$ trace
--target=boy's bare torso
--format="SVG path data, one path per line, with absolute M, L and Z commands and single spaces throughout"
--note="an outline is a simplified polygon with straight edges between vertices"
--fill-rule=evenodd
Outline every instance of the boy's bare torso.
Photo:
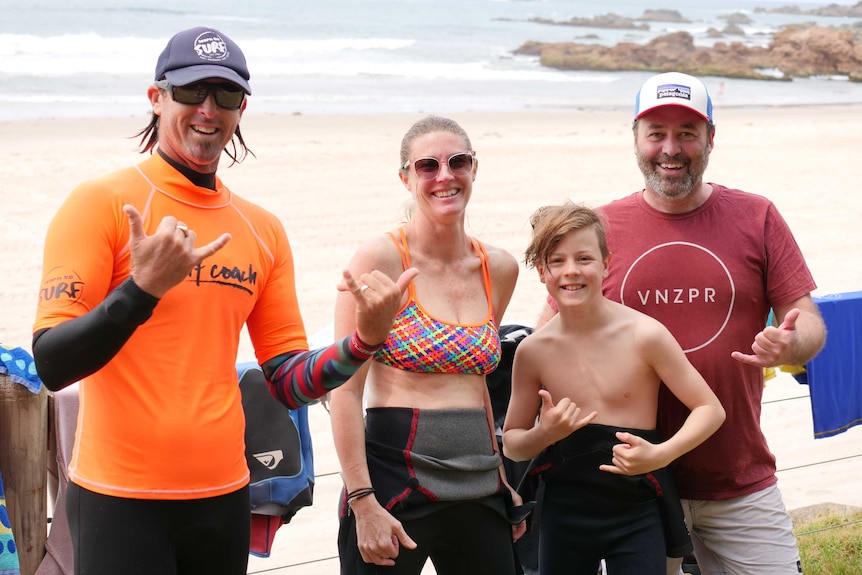
M 647 363 L 643 333 L 646 326 L 642 315 L 607 300 L 602 322 L 594 328 L 586 327 L 569 328 L 578 324 L 574 321 L 567 326 L 564 321 L 555 321 L 534 334 L 541 382 L 555 400 L 568 397 L 582 409 L 582 414 L 597 410 L 598 414 L 593 423 L 643 429 L 655 429 L 659 379 L 652 366 Z

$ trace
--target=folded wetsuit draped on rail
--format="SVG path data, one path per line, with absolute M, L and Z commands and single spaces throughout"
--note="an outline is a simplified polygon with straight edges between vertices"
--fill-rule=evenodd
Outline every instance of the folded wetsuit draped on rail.
M 645 430 L 594 424 L 590 424 L 547 448 L 532 461 L 518 490 L 524 501 L 535 501 L 540 481 L 571 484 L 572 498 L 581 499 L 587 504 L 603 501 L 622 503 L 639 503 L 656 500 L 661 515 L 668 557 L 681 557 L 692 553 L 692 547 L 675 482 L 669 468 L 662 468 L 646 474 L 631 476 L 613 474 L 599 469 L 601 464 L 611 464 L 613 446 L 620 443 L 615 434 L 621 431 L 639 436 L 652 443 L 658 443 L 664 440 L 658 430 Z

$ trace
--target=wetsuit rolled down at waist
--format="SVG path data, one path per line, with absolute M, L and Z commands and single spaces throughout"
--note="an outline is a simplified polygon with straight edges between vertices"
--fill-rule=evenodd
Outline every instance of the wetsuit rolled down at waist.
M 508 572 L 512 565 L 503 559 L 498 546 L 500 540 L 507 537 L 508 525 L 520 523 L 532 509 L 532 505 L 512 507 L 511 493 L 500 480 L 501 457 L 494 451 L 485 408 L 443 409 L 417 409 L 397 407 L 366 409 L 366 456 L 374 497 L 414 535 L 421 525 L 435 525 L 442 521 L 456 524 L 450 529 L 431 528 L 437 531 L 431 560 L 445 562 L 449 567 L 438 566 L 438 572 L 449 571 L 463 559 L 463 548 L 468 547 L 478 554 L 491 553 L 474 572 L 481 575 Z M 357 546 L 354 518 L 346 502 L 346 493 L 342 492 L 338 541 L 343 573 L 377 573 L 378 567 L 362 562 Z M 458 528 L 470 525 L 468 541 Z M 395 567 L 379 569 L 396 572 L 409 572 L 401 571 L 398 562 Z M 495 515 L 501 517 L 499 522 L 487 520 Z
M 601 471 L 598 466 L 612 464 L 613 447 L 621 442 L 616 437 L 616 432 L 627 432 L 641 437 L 652 443 L 659 443 L 665 440 L 658 430 L 647 430 L 595 424 L 589 424 L 547 448 L 532 461 L 518 490 L 525 501 L 534 501 L 539 482 L 566 484 L 569 488 L 564 491 L 574 504 L 586 510 L 599 510 L 605 513 L 624 508 L 628 504 L 656 501 L 661 516 L 668 557 L 682 557 L 692 552 L 690 537 L 686 527 L 676 485 L 669 468 L 662 468 L 649 473 L 630 476 Z
M 493 448 L 485 410 L 481 408 L 451 409 L 415 409 L 398 408 L 367 408 L 366 413 L 366 449 L 369 472 L 376 497 L 382 506 L 399 518 L 415 518 L 430 514 L 440 507 L 464 501 L 480 502 L 490 507 L 513 524 L 520 522 L 532 506 L 512 510 L 510 491 L 503 486 L 499 472 L 502 460 Z M 348 509 L 342 500 L 342 514 Z

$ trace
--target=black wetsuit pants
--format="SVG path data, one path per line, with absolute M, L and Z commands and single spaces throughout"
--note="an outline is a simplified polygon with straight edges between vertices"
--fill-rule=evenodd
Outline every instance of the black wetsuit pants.
M 417 549 L 411 550 L 401 547 L 394 566 L 386 567 L 365 563 L 358 551 L 355 525 L 353 515 L 342 521 L 339 543 L 341 555 L 341 575 L 419 575 L 430 557 L 437 575 L 509 575 L 522 572 L 516 564 L 511 538 L 511 526 L 495 511 L 482 503 L 462 502 L 453 505 L 444 506 L 430 514 L 416 519 L 400 519 L 405 531 L 417 544 Z
M 596 575 L 601 558 L 605 558 L 608 575 L 666 575 L 665 537 L 657 501 L 616 501 L 611 498 L 598 497 L 593 493 L 580 495 L 577 488 L 566 482 L 546 481 L 539 516 L 539 575 Z
M 251 517 L 248 487 L 223 496 L 192 500 L 148 500 L 113 497 L 95 493 L 68 482 L 66 506 L 74 554 L 74 574 L 83 575 L 245 575 L 247 571 Z

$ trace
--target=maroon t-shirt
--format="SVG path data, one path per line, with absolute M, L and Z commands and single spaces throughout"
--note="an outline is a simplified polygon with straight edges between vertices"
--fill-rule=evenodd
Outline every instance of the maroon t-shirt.
M 731 359 L 731 351 L 748 352 L 756 334 L 765 327 L 770 308 L 796 300 L 817 287 L 787 224 L 769 199 L 713 184 L 713 193 L 701 207 L 684 214 L 666 214 L 650 207 L 639 192 L 600 208 L 608 216 L 608 241 L 612 256 L 609 275 L 604 284 L 605 296 L 659 319 L 675 336 L 691 361 L 716 393 L 727 413 L 727 420 L 717 432 L 697 448 L 682 457 L 673 465 L 682 498 L 720 500 L 753 493 L 775 483 L 775 460 L 760 429 L 763 370 Z M 662 386 L 660 394 L 659 424 L 666 437 L 677 431 L 690 411 Z

